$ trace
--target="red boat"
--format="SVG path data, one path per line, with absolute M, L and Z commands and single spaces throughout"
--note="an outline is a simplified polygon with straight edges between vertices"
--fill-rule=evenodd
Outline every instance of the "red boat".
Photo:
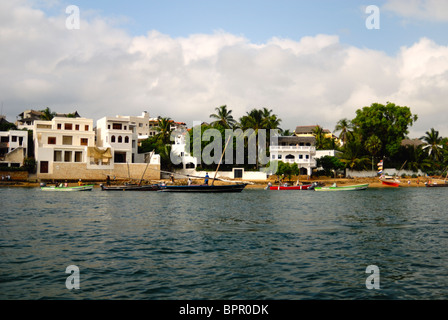
M 379 179 L 382 183 L 384 185 L 392 187 L 399 187 L 400 183 L 400 181 L 399 180 L 392 177 L 383 177 Z
M 268 186 L 269 190 L 309 190 L 312 185 L 313 184 L 308 184 L 310 185 L 302 185 L 294 186 L 284 185 L 272 186 Z

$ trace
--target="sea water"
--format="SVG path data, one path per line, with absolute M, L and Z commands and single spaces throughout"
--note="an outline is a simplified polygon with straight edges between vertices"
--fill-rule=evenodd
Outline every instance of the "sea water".
M 226 300 L 389 299 L 448 299 L 448 188 L 385 188 L 348 192 L 270 191 L 259 189 L 247 189 L 237 194 L 201 194 L 150 192 L 107 192 L 96 189 L 90 192 L 60 193 L 43 192 L 36 188 L 0 188 L 0 299 L 53 299 Z M 65 272 L 70 265 L 78 268 L 79 289 L 68 288 L 67 279 L 74 275 Z M 369 266 L 377 266 L 376 288 L 369 288 Z

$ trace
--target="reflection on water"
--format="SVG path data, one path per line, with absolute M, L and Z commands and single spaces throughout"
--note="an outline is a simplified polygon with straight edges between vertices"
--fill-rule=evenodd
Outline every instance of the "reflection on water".
M 402 188 L 398 189 L 369 189 L 361 192 L 319 193 L 310 191 L 276 192 L 248 189 L 239 194 L 179 194 L 154 192 L 132 193 L 110 193 L 97 190 L 79 193 L 43 193 L 36 189 L 0 189 L 2 208 L 0 216 L 0 299 L 289 299 L 446 299 L 448 284 L 447 268 L 448 224 L 446 190 Z M 68 291 L 65 286 L 65 268 L 70 265 L 78 265 L 81 273 L 81 291 Z M 381 290 L 366 290 L 366 268 L 376 264 L 381 270 Z

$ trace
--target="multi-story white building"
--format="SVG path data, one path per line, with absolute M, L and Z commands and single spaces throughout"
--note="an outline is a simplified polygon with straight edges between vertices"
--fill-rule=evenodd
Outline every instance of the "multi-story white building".
M 55 117 L 50 121 L 34 120 L 33 134 L 35 153 L 35 157 L 38 162 L 37 169 L 37 174 L 52 174 L 57 163 L 87 163 L 88 159 L 88 147 L 95 147 L 95 134 L 93 126 L 93 119 L 77 118 Z
M 138 136 L 135 123 L 133 124 L 129 116 L 118 116 L 114 117 L 105 117 L 97 121 L 96 134 L 97 132 L 97 147 L 102 148 L 111 148 L 114 163 L 135 163 L 137 158 L 138 150 Z
M 296 163 L 300 170 L 300 174 L 310 176 L 312 173 L 312 169 L 316 167 L 316 159 L 315 161 L 316 150 L 315 143 L 316 141 L 314 137 L 306 137 L 289 136 L 285 137 L 278 137 L 278 144 L 270 146 L 270 161 L 281 161 L 287 163 Z
M 27 156 L 28 148 L 28 132 L 26 131 L 14 130 L 8 131 L 0 132 L 0 164 L 5 166 L 12 167 L 19 167 L 24 165 L 24 161 Z

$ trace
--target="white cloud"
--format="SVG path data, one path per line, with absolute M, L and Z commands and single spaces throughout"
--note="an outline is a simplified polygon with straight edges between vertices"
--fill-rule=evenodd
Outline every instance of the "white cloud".
M 439 45 L 429 39 L 423 38 L 410 47 L 403 47 L 396 56 L 389 56 L 383 52 L 343 45 L 335 35 L 320 35 L 305 37 L 298 41 L 274 38 L 263 44 L 253 44 L 246 38 L 221 31 L 210 34 L 196 34 L 183 38 L 174 38 L 156 31 L 151 31 L 141 37 L 133 37 L 97 16 L 89 20 L 81 20 L 81 30 L 66 30 L 64 16 L 50 18 L 41 11 L 32 9 L 23 0 L 0 3 L 0 62 L 0 98 L 4 103 L 4 111 L 10 121 L 25 109 L 47 107 L 59 112 L 71 112 L 76 110 L 83 116 L 97 119 L 103 116 L 121 114 L 138 115 L 146 109 L 153 116 L 167 116 L 191 125 L 194 120 L 208 121 L 215 108 L 226 103 L 237 118 L 253 108 L 269 107 L 283 119 L 282 127 L 292 129 L 299 125 L 320 124 L 332 130 L 340 118 L 354 118 L 356 109 L 376 102 L 385 103 L 389 101 L 408 106 L 421 117 L 410 133 L 419 136 L 434 126 L 444 136 L 448 136 L 448 114 L 444 104 L 448 99 L 448 47 Z
M 448 22 L 448 2 L 443 0 L 387 0 L 383 8 L 387 10 L 395 13 L 403 17 L 421 20 Z

